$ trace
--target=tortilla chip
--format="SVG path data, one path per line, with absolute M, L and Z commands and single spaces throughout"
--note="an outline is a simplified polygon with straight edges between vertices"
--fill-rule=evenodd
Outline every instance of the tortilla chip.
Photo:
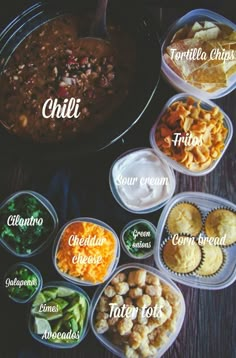
M 233 61 L 225 61 L 224 66 L 224 70 L 226 73 L 231 70 L 232 67 L 236 66 L 236 60 L 231 60 Z
M 195 82 L 210 83 L 221 83 L 223 87 L 227 85 L 227 78 L 226 74 L 224 70 L 224 64 L 219 64 L 215 66 L 210 66 L 206 65 L 195 71 L 187 78 L 187 80 Z
M 187 38 L 193 38 L 193 37 L 195 33 L 196 32 L 202 29 L 203 28 L 201 24 L 199 22 L 195 22 L 191 28 L 187 36 Z
M 210 21 L 204 21 L 203 26 L 204 29 L 209 29 L 214 27 L 218 27 L 216 24 Z
M 219 27 L 215 26 L 214 27 L 201 30 L 195 33 L 193 37 L 194 39 L 198 39 L 207 41 L 217 39 L 220 33 L 220 31 Z
M 192 48 L 197 48 L 195 49 L 201 48 L 203 52 L 204 51 L 208 52 L 208 50 L 209 46 L 205 43 L 199 40 L 193 39 L 186 39 L 184 40 L 180 40 L 176 42 L 175 42 L 166 48 L 166 51 L 170 57 L 172 56 L 172 50 L 175 49 L 177 53 L 178 52 L 186 52 Z M 171 58 L 180 71 L 182 73 L 182 77 L 184 78 L 188 77 L 191 73 L 198 69 L 207 62 L 209 61 L 209 58 L 201 60 L 190 60 L 185 58 L 181 58 L 178 60 L 174 57 L 173 59 Z
M 228 78 L 235 74 L 236 72 L 236 64 L 232 66 L 226 73 L 227 78 Z

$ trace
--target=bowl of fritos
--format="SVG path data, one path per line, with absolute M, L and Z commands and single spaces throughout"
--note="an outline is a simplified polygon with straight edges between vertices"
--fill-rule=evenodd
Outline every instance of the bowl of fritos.
M 162 44 L 162 73 L 164 77 L 177 91 L 189 93 L 203 99 L 210 99 L 219 98 L 224 96 L 232 91 L 236 88 L 236 25 L 232 22 L 224 17 L 214 12 L 203 9 L 196 9 L 186 14 L 171 26 Z
M 209 100 L 202 101 L 198 98 L 189 96 L 188 94 L 180 93 L 169 99 L 152 128 L 150 134 L 150 141 L 151 145 L 157 154 L 163 159 L 175 170 L 184 174 L 195 176 L 202 176 L 211 172 L 220 161 L 232 138 L 233 132 L 233 126 L 227 114 L 213 102 Z

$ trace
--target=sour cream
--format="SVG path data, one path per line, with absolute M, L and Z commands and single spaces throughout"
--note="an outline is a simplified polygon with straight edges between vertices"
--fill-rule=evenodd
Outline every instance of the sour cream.
M 115 191 L 118 195 L 119 199 L 126 207 L 132 211 L 140 211 L 152 209 L 156 210 L 156 207 L 170 198 L 173 194 L 175 187 L 175 181 L 173 171 L 162 161 L 159 158 L 152 149 L 146 148 L 133 151 L 122 157 L 116 161 L 112 168 L 111 175 L 114 188 L 115 186 Z

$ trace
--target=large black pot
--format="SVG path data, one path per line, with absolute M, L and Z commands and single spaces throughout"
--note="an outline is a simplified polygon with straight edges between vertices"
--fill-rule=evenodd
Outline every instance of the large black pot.
M 136 70 L 135 82 L 129 92 L 129 95 L 121 107 L 104 124 L 88 135 L 68 143 L 54 144 L 39 144 L 27 141 L 10 134 L 1 126 L 0 131 L 0 147 L 1 153 L 16 153 L 21 156 L 28 157 L 53 159 L 60 158 L 68 158 L 72 156 L 78 156 L 103 149 L 116 141 L 128 131 L 141 117 L 148 105 L 157 87 L 159 81 L 161 60 L 159 40 L 157 35 L 152 26 L 151 21 L 142 7 L 132 2 L 110 1 L 109 6 L 108 17 L 110 16 L 113 22 L 121 25 L 127 32 L 131 33 L 134 38 L 137 45 L 138 58 L 138 62 Z M 36 28 L 61 13 L 67 12 L 78 13 L 89 9 L 95 12 L 95 6 L 94 1 L 57 1 L 41 2 L 31 6 L 12 21 L 5 28 L 0 35 L 0 57 L 1 63 L 0 72 L 2 71 L 10 56 L 26 36 Z

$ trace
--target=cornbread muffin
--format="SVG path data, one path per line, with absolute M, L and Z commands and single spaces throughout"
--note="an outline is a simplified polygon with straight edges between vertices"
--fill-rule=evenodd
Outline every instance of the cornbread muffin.
M 223 252 L 221 248 L 213 245 L 208 244 L 210 243 L 205 243 L 202 247 L 204 258 L 204 259 L 201 265 L 196 271 L 197 274 L 203 276 L 208 276 L 216 274 L 219 271 L 222 266 L 224 261 L 224 257 Z
M 194 236 L 198 235 L 200 233 L 202 226 L 202 219 L 200 211 L 195 205 L 190 203 L 183 202 L 176 205 L 170 212 L 167 219 L 167 229 L 171 234 L 182 233 Z
M 227 209 L 216 209 L 208 214 L 205 223 L 205 232 L 208 237 L 217 237 L 222 238 L 225 234 L 225 240 L 223 245 L 221 246 L 228 246 L 234 244 L 236 241 L 236 214 L 231 211 Z
M 179 240 L 183 240 L 183 244 L 174 244 L 172 239 L 169 239 L 164 245 L 162 251 L 162 257 L 165 264 L 168 268 L 177 273 L 184 274 L 192 273 L 200 264 L 202 260 L 202 251 L 200 247 L 196 241 L 191 238 L 183 236 L 179 236 Z

